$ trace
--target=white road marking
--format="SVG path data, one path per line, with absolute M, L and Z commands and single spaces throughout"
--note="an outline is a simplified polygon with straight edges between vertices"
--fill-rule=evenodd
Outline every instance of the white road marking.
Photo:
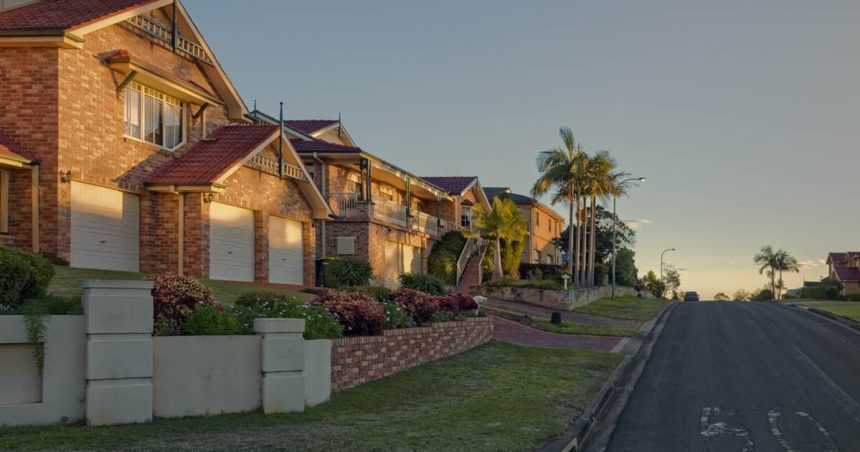
M 719 407 L 705 407 L 701 409 L 700 424 L 700 434 L 706 438 L 710 438 L 720 435 L 728 435 L 745 439 L 747 443 L 742 452 L 749 452 L 753 451 L 755 445 L 748 430 L 742 426 L 732 426 L 728 423 L 723 421 L 711 423 L 711 418 L 722 414 L 723 410 Z M 727 410 L 724 415 L 729 416 L 736 414 L 733 411 Z

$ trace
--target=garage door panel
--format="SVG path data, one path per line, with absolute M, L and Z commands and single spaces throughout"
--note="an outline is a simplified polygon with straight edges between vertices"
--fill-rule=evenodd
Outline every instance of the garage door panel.
M 71 195 L 71 265 L 75 267 L 92 268 L 111 270 L 139 271 L 139 195 L 72 181 Z
M 303 249 L 303 226 L 301 222 L 273 216 L 269 218 L 269 281 L 273 283 L 303 285 L 304 256 Z
M 253 211 L 215 202 L 210 204 L 210 278 L 222 280 L 247 281 L 254 281 L 254 218 Z

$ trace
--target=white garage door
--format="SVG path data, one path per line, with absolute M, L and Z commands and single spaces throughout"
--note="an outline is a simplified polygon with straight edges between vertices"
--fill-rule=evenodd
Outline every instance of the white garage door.
M 384 267 L 383 278 L 386 286 L 392 287 L 396 287 L 401 272 L 400 269 L 401 260 L 400 249 L 400 245 L 395 242 L 386 241 L 384 245 Z
M 212 202 L 210 208 L 210 279 L 241 281 L 254 281 L 254 218 L 253 211 L 224 204 Z
M 408 272 L 414 274 L 420 274 L 422 271 L 422 264 L 421 249 L 419 248 L 404 245 L 402 246 L 403 258 L 402 268 L 404 272 Z
M 301 222 L 278 217 L 269 216 L 269 281 L 273 283 L 301 285 L 303 281 L 303 243 L 302 236 L 303 226 Z
M 134 194 L 78 182 L 71 182 L 71 266 L 76 267 L 112 270 L 139 271 L 139 196 Z

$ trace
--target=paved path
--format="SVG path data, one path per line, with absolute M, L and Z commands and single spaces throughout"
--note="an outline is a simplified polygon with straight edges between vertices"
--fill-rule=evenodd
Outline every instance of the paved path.
M 680 303 L 670 316 L 613 434 L 608 451 L 666 452 L 723 451 L 860 451 L 860 334 L 810 313 L 786 306 L 764 303 Z
M 574 311 L 560 311 L 563 319 L 585 324 L 596 325 L 604 325 L 632 329 L 637 330 L 644 322 L 636 320 L 617 319 L 590 315 Z M 508 310 L 514 311 L 533 316 L 539 316 L 549 318 L 554 310 L 547 308 L 518 302 L 514 302 L 495 299 L 488 299 L 485 304 Z
M 522 345 L 554 348 L 577 349 L 599 351 L 618 351 L 626 342 L 626 338 L 610 336 L 593 336 L 560 334 L 552 333 L 528 327 L 519 323 L 496 316 L 491 316 L 493 324 L 495 339 Z

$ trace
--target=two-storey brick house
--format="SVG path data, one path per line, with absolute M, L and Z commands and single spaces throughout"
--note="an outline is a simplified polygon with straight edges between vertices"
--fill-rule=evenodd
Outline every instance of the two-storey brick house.
M 527 222 L 528 228 L 528 239 L 521 259 L 521 263 L 538 264 L 562 264 L 562 250 L 556 246 L 555 240 L 560 237 L 564 228 L 564 219 L 550 207 L 536 199 L 529 196 L 513 193 L 508 187 L 486 187 L 485 191 L 490 199 L 497 197 L 508 198 L 514 202 Z
M 830 279 L 840 286 L 840 293 L 844 295 L 856 293 L 860 293 L 860 252 L 856 251 L 851 251 L 847 252 L 829 252 L 826 262 L 828 266 Z
M 182 5 L 171 0 L 1 0 L 0 19 L 0 245 L 52 254 L 79 267 L 148 272 L 176 272 L 198 277 L 311 285 L 313 280 L 315 239 L 313 220 L 327 218 L 330 211 L 290 143 L 277 126 L 249 124 L 246 106 Z

